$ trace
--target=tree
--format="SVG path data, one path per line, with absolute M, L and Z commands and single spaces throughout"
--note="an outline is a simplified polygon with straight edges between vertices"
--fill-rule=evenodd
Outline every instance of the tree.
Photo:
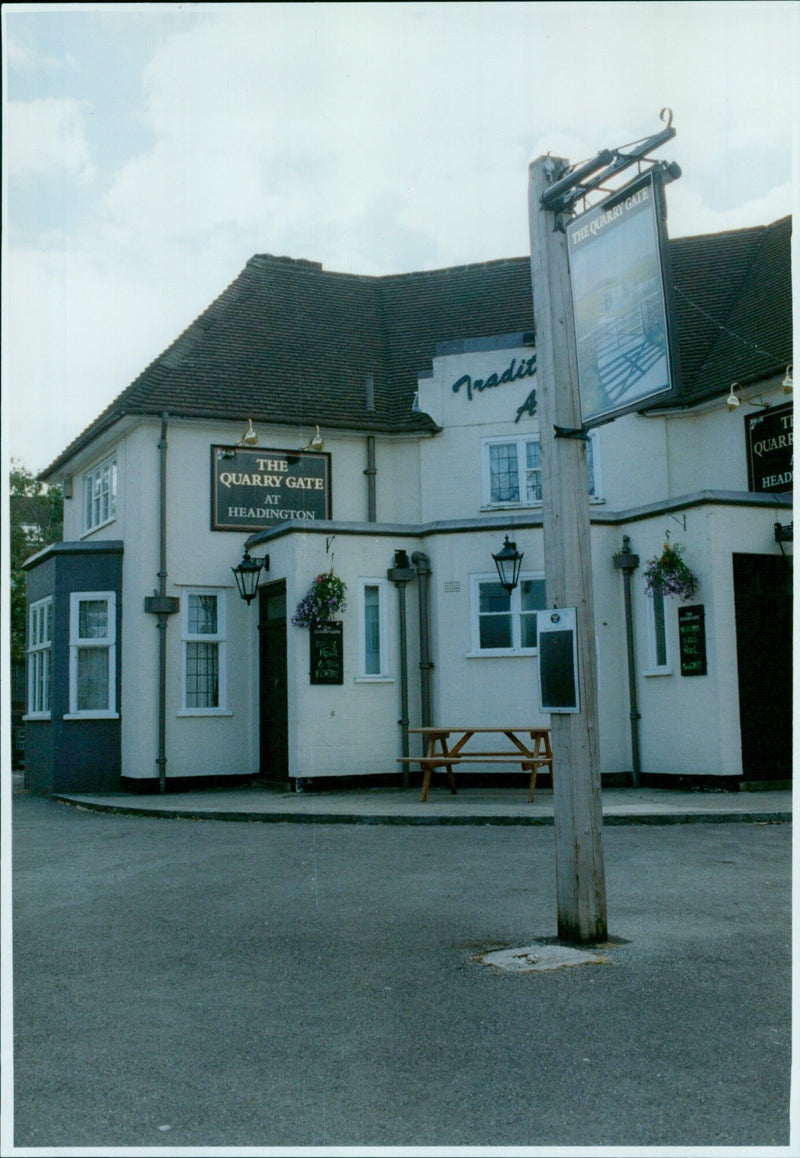
M 33 554 L 52 543 L 61 540 L 63 528 L 63 498 L 61 488 L 43 483 L 28 471 L 20 461 L 11 458 L 9 508 L 11 615 L 11 662 L 24 661 L 26 640 L 26 582 L 22 564 Z

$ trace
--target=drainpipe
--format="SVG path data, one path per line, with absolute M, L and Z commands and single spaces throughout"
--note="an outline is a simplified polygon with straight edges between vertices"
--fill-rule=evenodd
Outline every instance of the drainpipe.
M 161 436 L 158 444 L 159 454 L 159 555 L 158 588 L 152 597 L 145 597 L 145 611 L 157 615 L 157 627 L 159 634 L 158 687 L 157 763 L 159 775 L 159 793 L 166 792 L 166 673 L 167 643 L 166 639 L 169 616 L 179 610 L 179 599 L 166 596 L 167 564 L 167 433 L 168 415 L 165 411 L 161 417 Z
M 367 497 L 368 507 L 367 522 L 377 522 L 376 505 L 376 475 L 375 438 L 371 434 L 367 439 L 367 467 L 364 473 L 367 478 Z M 365 410 L 369 413 L 375 413 L 375 407 L 374 376 L 370 373 L 365 380 Z
M 428 556 L 421 552 L 413 552 L 412 561 L 416 568 L 419 586 L 419 617 L 420 651 L 421 713 L 423 727 L 432 725 L 431 694 L 431 672 L 434 666 L 430 658 L 429 631 L 428 578 L 432 573 L 429 564 Z
M 364 472 L 367 479 L 367 497 L 368 505 L 367 522 L 376 522 L 376 474 L 375 437 L 371 435 L 367 439 L 367 467 Z
M 634 634 L 632 612 L 631 589 L 631 574 L 639 565 L 639 557 L 631 552 L 629 536 L 624 535 L 622 551 L 614 557 L 614 566 L 623 573 L 629 694 L 632 762 L 632 783 L 634 788 L 639 788 L 640 764 L 640 752 L 638 722 L 641 718 L 638 708 L 636 684 Z
M 401 729 L 401 738 L 402 756 L 409 757 L 409 739 L 408 735 L 409 713 L 406 603 L 406 584 L 415 577 L 415 570 L 411 567 L 406 551 L 397 549 L 394 556 L 394 566 L 387 571 L 387 576 L 396 586 L 398 593 L 400 647 L 400 673 L 401 717 L 398 723 Z M 403 788 L 409 788 L 409 769 L 407 761 L 403 766 Z

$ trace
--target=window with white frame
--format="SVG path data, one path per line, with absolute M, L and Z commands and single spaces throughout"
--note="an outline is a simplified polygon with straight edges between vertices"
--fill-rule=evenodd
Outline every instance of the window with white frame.
M 655 591 L 646 599 L 648 627 L 649 674 L 668 674 L 672 671 L 667 624 L 667 603 L 663 593 Z
M 226 666 L 225 661 L 225 606 L 223 594 L 215 590 L 197 589 L 185 593 L 182 600 L 182 672 L 183 695 L 182 712 L 189 714 L 206 714 L 225 711 Z
M 377 679 L 389 677 L 388 643 L 388 583 L 386 579 L 376 579 L 362 578 L 358 584 L 359 628 L 359 679 Z
M 542 498 L 542 477 L 540 443 L 538 438 L 521 437 L 514 439 L 486 439 L 482 441 L 483 506 L 487 507 L 496 506 L 529 506 L 541 504 Z M 588 486 L 590 497 L 597 498 L 599 494 L 599 468 L 596 434 L 591 431 L 587 444 Z
M 536 612 L 545 608 L 545 581 L 542 575 L 522 573 L 516 588 L 510 593 L 503 588 L 496 575 L 478 575 L 471 577 L 472 639 L 472 655 L 489 655 L 535 654 L 538 648 Z
M 28 718 L 50 718 L 50 686 L 53 618 L 53 601 L 51 596 L 30 604 L 28 612 Z
M 116 718 L 116 593 L 107 592 L 72 592 L 70 598 L 70 649 L 69 716 L 76 718 Z
M 93 469 L 85 474 L 83 478 L 84 513 L 84 531 L 89 532 L 113 520 L 116 512 L 116 486 L 117 480 L 116 457 L 112 455 Z

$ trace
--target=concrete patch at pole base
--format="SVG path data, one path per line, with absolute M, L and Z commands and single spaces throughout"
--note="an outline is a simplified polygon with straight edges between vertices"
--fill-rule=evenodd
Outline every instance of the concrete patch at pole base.
M 559 944 L 534 944 L 518 948 L 489 951 L 478 955 L 475 959 L 480 962 L 508 972 L 533 972 L 586 964 L 601 964 L 609 962 L 609 958 L 593 950 L 583 950 Z

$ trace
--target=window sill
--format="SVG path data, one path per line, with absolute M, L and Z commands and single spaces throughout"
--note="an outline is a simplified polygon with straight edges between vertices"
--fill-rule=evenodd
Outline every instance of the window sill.
M 523 504 L 518 502 L 492 503 L 484 504 L 480 507 L 482 512 L 511 511 L 531 510 L 542 511 L 542 503 L 540 499 L 538 502 Z
M 50 712 L 42 713 L 38 713 L 26 714 L 22 716 L 22 722 L 34 722 L 39 721 L 50 722 L 52 718 Z
M 176 712 L 176 717 L 181 718 L 227 717 L 231 717 L 235 714 L 231 710 L 214 708 L 201 708 L 197 709 L 184 709 Z
M 65 713 L 61 719 L 71 721 L 102 720 L 116 720 L 120 718 L 119 713 L 110 711 L 88 711 L 84 712 Z
M 525 504 L 517 502 L 495 503 L 483 503 L 480 510 L 487 513 L 502 511 L 542 511 L 543 504 L 540 499 L 539 501 Z M 604 505 L 606 502 L 605 497 L 589 495 L 589 502 L 591 506 L 595 506 Z
M 530 658 L 538 656 L 538 649 L 488 649 L 479 651 L 472 651 L 465 653 L 465 659 L 506 658 Z
M 354 677 L 354 683 L 361 683 L 365 684 L 378 683 L 389 684 L 395 682 L 394 677 L 386 675 L 362 675 Z
M 116 521 L 116 514 L 115 516 L 90 528 L 83 531 L 80 536 L 80 540 L 86 539 L 98 531 L 110 525 Z
M 665 667 L 661 668 L 651 669 L 642 672 L 643 677 L 655 677 L 670 676 L 674 674 L 672 667 Z

